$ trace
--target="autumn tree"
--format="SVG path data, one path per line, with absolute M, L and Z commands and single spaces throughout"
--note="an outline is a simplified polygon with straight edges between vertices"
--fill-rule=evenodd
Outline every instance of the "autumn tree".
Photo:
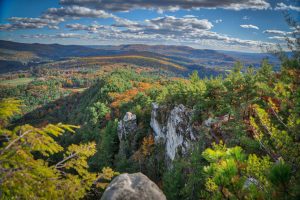
M 87 159 L 96 153 L 96 148 L 95 143 L 91 142 L 86 144 L 73 144 L 64 149 L 54 139 L 54 137 L 59 137 L 66 131 L 74 133 L 77 126 L 61 124 L 61 123 L 55 125 L 51 124 L 41 128 L 37 128 L 29 125 L 18 126 L 11 130 L 8 127 L 9 119 L 16 113 L 20 113 L 20 101 L 9 99 L 5 99 L 0 101 L 0 118 L 1 124 L 0 129 L 1 139 L 3 139 L 0 149 L 0 187 L 3 199 L 77 199 L 83 198 L 90 189 L 93 184 L 96 184 L 100 176 L 106 176 L 102 173 L 89 173 Z M 51 156 L 59 153 L 63 153 L 63 158 L 59 162 L 53 163 Z

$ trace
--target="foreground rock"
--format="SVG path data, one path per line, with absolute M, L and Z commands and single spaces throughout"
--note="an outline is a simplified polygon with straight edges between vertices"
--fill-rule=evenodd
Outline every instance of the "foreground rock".
M 120 175 L 113 179 L 113 180 L 109 185 L 105 191 L 101 199 L 102 200 L 166 200 L 166 198 L 162 191 L 158 188 L 158 186 L 154 183 L 146 176 L 141 173 L 128 174 L 126 173 Z

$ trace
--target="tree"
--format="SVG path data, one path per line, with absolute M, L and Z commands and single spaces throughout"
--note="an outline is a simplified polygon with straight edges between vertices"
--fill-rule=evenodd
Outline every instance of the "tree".
M 208 166 L 204 167 L 204 171 L 207 177 L 205 187 L 210 199 L 251 199 L 264 198 L 268 196 L 268 192 L 269 190 L 266 175 L 271 165 L 268 157 L 259 158 L 254 154 L 247 157 L 242 148 L 238 146 L 232 148 L 228 148 L 222 143 L 218 144 L 213 144 L 213 148 L 206 149 L 202 154 L 205 159 L 210 163 Z
M 282 68 L 286 70 L 294 69 L 299 70 L 300 68 L 300 26 L 299 21 L 292 16 L 291 14 L 286 11 L 284 13 L 285 16 L 285 20 L 292 31 L 291 34 L 288 34 L 285 36 L 286 44 L 282 46 L 281 44 L 277 44 L 277 46 L 275 47 L 270 46 L 266 48 L 267 52 L 271 53 L 275 55 L 281 60 L 282 64 Z M 289 55 L 285 52 L 284 51 L 284 46 L 287 52 L 288 51 L 292 52 L 292 56 L 290 58 Z
M 154 139 L 153 135 L 149 135 L 148 137 L 144 137 L 141 148 L 142 152 L 142 153 L 144 156 L 148 156 L 151 155 L 152 151 L 153 151 L 153 147 L 155 143 L 154 144 Z
M 77 126 L 61 124 L 61 123 L 55 125 L 51 124 L 41 128 L 37 128 L 30 125 L 19 126 L 10 131 L 7 127 L 8 121 L 15 113 L 20 113 L 20 101 L 9 99 L 0 100 L 1 115 L 0 113 L 0 120 L 6 123 L 1 123 L 0 130 L 1 137 L 4 141 L 0 148 L 0 188 L 3 199 L 38 199 L 42 198 L 49 199 L 79 199 L 84 197 L 91 187 L 104 174 L 89 173 L 87 159 L 96 153 L 96 145 L 92 142 L 85 144 L 73 144 L 65 149 L 56 142 L 53 137 L 58 137 L 67 131 L 74 133 L 74 129 L 80 128 Z M 54 164 L 50 156 L 63 152 L 63 156 L 62 160 Z
M 183 172 L 184 164 L 180 162 L 176 162 L 178 163 L 173 163 L 174 165 L 170 170 L 165 173 L 164 172 L 163 181 L 163 190 L 167 198 L 168 199 L 172 200 L 183 199 L 184 197 L 182 190 L 184 187 L 185 181 Z
M 96 124 L 105 117 L 108 112 L 109 114 L 110 108 L 105 105 L 105 104 L 101 102 L 97 102 L 95 103 L 90 107 L 88 107 L 89 117 L 89 118 L 93 124 Z
M 189 77 L 192 83 L 198 83 L 196 82 L 200 81 L 199 74 L 198 76 L 198 71 L 193 71 L 193 73 L 189 76 L 191 77 Z
M 91 164 L 94 169 L 98 169 L 107 166 L 113 167 L 114 159 L 115 154 L 117 154 L 119 147 L 119 139 L 117 133 L 117 127 L 118 123 L 117 120 L 113 120 L 115 121 L 109 121 L 105 128 L 100 132 L 101 136 L 97 146 L 98 151 L 96 155 L 92 158 L 91 163 Z
M 269 174 L 269 177 L 268 177 L 270 181 L 276 188 L 276 193 L 280 193 L 276 195 L 278 196 L 285 197 L 285 199 L 288 199 L 290 194 L 289 193 L 290 183 L 292 176 L 292 170 L 290 166 L 285 163 L 281 160 L 272 167 Z

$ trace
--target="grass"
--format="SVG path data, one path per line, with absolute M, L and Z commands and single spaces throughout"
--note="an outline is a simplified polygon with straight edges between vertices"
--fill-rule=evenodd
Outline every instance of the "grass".
M 18 79 L 6 80 L 0 81 L 0 86 L 13 86 L 24 85 L 29 83 L 35 79 L 33 78 L 16 78 Z

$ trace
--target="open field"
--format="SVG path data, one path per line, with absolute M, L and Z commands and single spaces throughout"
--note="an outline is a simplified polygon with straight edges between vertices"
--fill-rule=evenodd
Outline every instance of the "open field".
M 0 86 L 14 86 L 27 84 L 34 80 L 34 78 L 18 78 L 16 79 L 8 80 L 4 80 L 0 81 Z

